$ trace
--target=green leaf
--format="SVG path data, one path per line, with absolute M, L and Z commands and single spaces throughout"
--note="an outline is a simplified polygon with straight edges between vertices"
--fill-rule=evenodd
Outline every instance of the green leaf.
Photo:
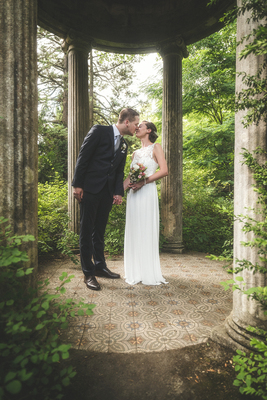
M 41 306 L 46 310 L 50 309 L 49 308 L 49 302 L 45 301 L 44 304 L 43 302 Z
M 63 272 L 61 276 L 58 278 L 62 281 L 69 275 L 65 272 Z
M 60 357 L 58 353 L 55 353 L 52 357 L 52 361 L 54 362 L 58 362 L 60 359 Z
M 41 330 L 45 325 L 46 324 L 41 323 L 37 325 L 35 329 L 37 330 Z
M 31 362 L 35 364 L 36 364 L 38 360 L 38 356 L 37 355 L 33 355 L 31 358 Z
M 32 273 L 34 269 L 35 268 L 27 268 L 25 272 L 26 275 L 28 275 Z
M 233 385 L 235 386 L 239 386 L 243 383 L 242 382 L 238 380 L 234 380 Z
M 63 344 L 58 347 L 58 351 L 64 352 L 68 351 L 71 347 L 71 345 L 69 344 Z
M 21 277 L 25 275 L 25 273 L 23 269 L 19 269 L 18 271 L 17 269 L 16 276 L 17 277 Z
M 20 355 L 16 357 L 13 362 L 16 364 L 20 363 L 24 358 L 24 355 Z
M 14 379 L 17 374 L 18 373 L 10 371 L 5 377 L 5 382 L 7 382 Z
M 65 386 L 68 386 L 70 383 L 70 379 L 67 377 L 66 377 L 62 380 L 62 384 Z
M 68 321 L 65 322 L 60 325 L 61 330 L 62 329 L 67 329 L 68 327 Z
M 47 313 L 43 310 L 42 310 L 38 312 L 36 316 L 38 317 L 36 318 L 40 318 L 45 314 Z
M 20 392 L 22 386 L 20 381 L 16 380 L 13 380 L 13 381 L 9 383 L 6 385 L 6 389 L 9 393 L 14 394 L 16 394 Z
M 23 369 L 21 375 L 21 380 L 23 381 L 27 381 L 33 374 L 33 372 L 28 372 L 27 374 L 25 369 Z

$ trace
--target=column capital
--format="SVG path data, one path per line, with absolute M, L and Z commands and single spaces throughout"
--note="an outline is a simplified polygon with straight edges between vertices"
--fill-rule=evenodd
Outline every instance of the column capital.
M 183 58 L 187 58 L 189 54 L 187 48 L 183 39 L 181 35 L 179 35 L 169 40 L 162 42 L 159 43 L 157 47 L 158 52 L 159 52 L 162 57 L 163 58 L 168 55 L 177 55 L 181 57 L 181 59 Z
M 67 55 L 70 51 L 75 50 L 77 50 L 87 54 L 88 55 L 92 48 L 93 43 L 93 39 L 85 40 L 84 37 L 83 37 L 72 30 L 70 30 L 67 35 L 62 44 L 62 49 Z

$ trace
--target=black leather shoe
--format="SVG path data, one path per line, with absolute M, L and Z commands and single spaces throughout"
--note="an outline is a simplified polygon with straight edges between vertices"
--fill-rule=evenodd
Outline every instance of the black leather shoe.
M 120 275 L 112 272 L 106 267 L 102 269 L 100 269 L 95 271 L 95 275 L 99 277 L 101 277 L 113 279 L 119 279 L 120 277 Z
M 101 290 L 101 288 L 95 277 L 96 276 L 84 276 L 84 281 L 88 289 L 95 290 Z

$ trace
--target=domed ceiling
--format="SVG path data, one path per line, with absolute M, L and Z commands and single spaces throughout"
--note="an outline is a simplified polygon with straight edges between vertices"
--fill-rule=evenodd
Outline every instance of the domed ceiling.
M 38 21 L 39 25 L 63 38 L 72 32 L 80 36 L 87 41 L 93 41 L 93 45 L 96 49 L 126 53 L 143 53 L 156 51 L 160 42 L 172 39 L 177 36 L 182 36 L 186 45 L 191 44 L 203 38 L 220 29 L 222 25 L 219 21 L 223 14 L 235 4 L 235 0 L 218 0 L 215 6 L 207 6 L 208 0 L 38 0 Z

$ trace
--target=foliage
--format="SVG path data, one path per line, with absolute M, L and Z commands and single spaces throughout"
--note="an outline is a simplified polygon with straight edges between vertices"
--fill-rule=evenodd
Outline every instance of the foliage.
M 246 12 L 250 12 L 250 16 L 247 20 L 248 23 L 252 21 L 259 21 L 258 27 L 252 30 L 251 33 L 243 37 L 240 43 L 245 43 L 245 47 L 240 54 L 240 59 L 248 57 L 250 55 L 259 56 L 263 56 L 257 74 L 251 75 L 244 72 L 240 73 L 243 82 L 247 87 L 237 94 L 236 105 L 236 110 L 247 110 L 246 114 L 244 118 L 244 126 L 246 127 L 252 123 L 259 124 L 260 120 L 267 122 L 267 93 L 266 89 L 267 85 L 266 71 L 267 63 L 266 55 L 267 53 L 267 24 L 266 20 L 267 14 L 266 0 L 243 0 L 241 7 L 238 8 L 238 15 L 242 15 Z
M 79 246 L 79 236 L 68 228 L 69 219 L 68 212 L 68 190 L 67 183 L 61 180 L 57 172 L 55 172 L 55 180 L 52 182 L 47 182 L 43 184 L 39 183 L 38 188 L 38 249 L 40 253 L 45 253 L 55 251 L 59 251 L 63 254 L 67 255 L 76 265 L 79 262 L 77 258 L 73 253 Z
M 109 255 L 123 254 L 124 242 L 125 219 L 126 217 L 126 199 L 124 198 L 121 205 L 113 205 L 110 213 L 108 222 L 105 233 L 105 249 Z
M 71 299 L 64 299 L 60 298 L 66 291 L 64 285 L 70 281 L 73 276 L 69 276 L 64 272 L 60 278 L 61 282 L 53 295 L 48 289 L 49 281 L 39 282 L 37 289 L 25 288 L 23 277 L 32 273 L 32 268 L 25 269 L 23 263 L 28 260 L 27 254 L 20 249 L 22 242 L 35 239 L 31 236 L 10 237 L 9 226 L 5 227 L 7 220 L 0 218 L 1 229 L 0 244 L 1 258 L 0 281 L 1 294 L 0 305 L 1 313 L 0 330 L 1 336 L 0 347 L 1 351 L 0 360 L 0 399 L 22 398 L 30 400 L 37 397 L 45 400 L 62 398 L 62 388 L 69 385 L 70 379 L 74 377 L 76 373 L 71 366 L 63 369 L 59 367 L 60 361 L 68 358 L 71 345 L 59 343 L 59 332 L 68 327 L 68 318 L 78 315 L 91 315 L 94 305 L 82 302 L 76 303 Z
M 162 109 L 163 87 L 163 73 L 162 60 L 160 56 L 158 56 L 156 62 L 153 67 L 156 73 L 155 75 L 150 75 L 149 79 L 148 79 L 140 85 L 139 91 L 147 96 L 147 102 L 144 104 L 142 104 L 142 114 L 144 114 L 146 120 L 152 120 L 156 126 L 158 132 L 162 132 Z
M 134 65 L 139 62 L 145 56 L 138 55 L 114 54 L 93 50 L 93 79 L 93 102 L 94 106 L 93 111 L 94 115 L 93 118 L 93 124 L 109 124 L 117 122 L 118 117 L 120 110 L 126 106 L 137 108 L 141 102 L 138 98 L 138 94 L 131 91 L 130 87 L 136 76 Z
M 45 115 L 47 121 L 51 123 L 62 123 L 63 105 L 62 101 L 63 101 L 64 94 L 67 90 L 67 67 L 64 63 L 64 53 L 61 47 L 62 39 L 50 32 L 49 32 L 42 28 L 38 27 L 37 34 L 37 51 L 38 73 L 38 85 L 39 105 L 39 109 L 42 114 Z
M 267 12 L 266 2 L 263 0 L 243 0 L 241 5 L 238 9 L 238 15 L 244 14 L 246 11 L 251 12 L 247 22 L 253 21 L 262 22 L 258 24 L 257 29 L 253 29 L 250 34 L 242 38 L 241 42 L 246 43 L 244 48 L 240 55 L 241 59 L 251 55 L 257 56 L 263 55 L 257 74 L 253 76 L 241 72 L 243 83 L 248 87 L 237 94 L 237 110 L 245 110 L 247 111 L 244 121 L 245 128 L 252 123 L 258 124 L 261 120 L 267 122 L 266 93 L 267 80 L 266 75 L 267 33 L 267 26 L 266 22 Z M 245 269 L 247 269 L 261 273 L 266 274 L 267 270 L 266 266 L 267 258 L 267 238 L 266 234 L 267 220 L 267 188 L 266 184 L 267 180 L 267 162 L 263 163 L 259 161 L 259 155 L 266 159 L 267 152 L 261 148 L 254 151 L 254 156 L 244 149 L 244 154 L 245 163 L 253 172 L 253 176 L 256 182 L 256 186 L 254 189 L 258 194 L 258 208 L 254 210 L 255 215 L 259 214 L 263 217 L 260 220 L 251 218 L 247 216 L 239 216 L 239 220 L 244 223 L 243 231 L 253 233 L 253 240 L 242 243 L 244 246 L 257 247 L 260 262 L 254 265 L 247 260 L 236 260 L 237 266 L 233 272 L 237 273 Z M 235 369 L 239 372 L 233 385 L 239 386 L 242 393 L 255 395 L 267 400 L 266 372 L 267 374 L 267 331 L 253 327 L 248 327 L 248 330 L 260 336 L 251 340 L 251 345 L 255 351 L 247 355 L 243 352 L 239 351 L 237 356 L 234 357 Z M 260 304 L 266 315 L 267 313 L 267 287 L 259 287 L 243 290 L 235 283 L 231 282 L 234 290 L 242 290 L 244 294 L 256 301 Z
M 247 42 L 241 53 L 239 58 L 245 58 L 249 55 L 264 55 L 256 75 L 252 76 L 241 72 L 243 82 L 247 87 L 237 94 L 236 109 L 247 111 L 243 123 L 246 128 L 253 123 L 258 124 L 261 120 L 267 122 L 266 101 L 266 64 L 267 44 L 267 27 L 266 23 L 267 9 L 266 0 L 242 0 L 240 7 L 236 7 L 234 12 L 239 15 L 249 12 L 247 22 L 255 21 L 262 22 L 257 29 L 253 29 L 250 34 L 241 38 L 241 43 Z M 256 182 L 254 190 L 258 192 L 258 208 L 252 210 L 256 217 L 252 218 L 248 216 L 238 215 L 238 220 L 243 223 L 243 230 L 247 233 L 253 233 L 253 240 L 241 243 L 241 245 L 257 248 L 260 262 L 254 264 L 247 260 L 235 260 L 235 268 L 229 268 L 229 272 L 237 274 L 244 270 L 266 274 L 267 249 L 266 230 L 267 222 L 266 218 L 267 196 L 267 162 L 260 162 L 260 154 L 265 160 L 267 154 L 264 149 L 255 149 L 254 156 L 244 149 L 244 162 L 253 172 L 253 176 Z M 248 355 L 239 350 L 234 358 L 235 369 L 238 373 L 234 385 L 238 386 L 241 393 L 257 396 L 267 400 L 266 372 L 267 374 L 267 331 L 253 326 L 246 329 L 256 335 L 250 343 L 254 351 Z M 239 290 L 260 304 L 266 315 L 267 313 L 267 287 L 244 288 L 245 283 L 242 276 L 235 276 L 235 278 L 222 283 L 227 291 L 231 285 L 233 290 Z M 210 4 L 215 2 L 217 0 L 211 0 Z M 257 219 L 260 214 L 261 218 Z
M 258 148 L 254 152 L 254 156 L 245 149 L 243 155 L 245 160 L 244 162 L 253 172 L 253 176 L 256 182 L 254 190 L 258 193 L 258 210 L 253 210 L 256 215 L 261 214 L 263 218 L 257 219 L 247 216 L 241 215 L 237 217 L 239 221 L 243 223 L 243 231 L 247 233 L 253 232 L 253 239 L 249 241 L 241 243 L 243 246 L 257 247 L 260 263 L 253 263 L 247 260 L 235 260 L 236 266 L 228 272 L 237 274 L 245 269 L 255 272 L 266 274 L 267 270 L 266 266 L 267 258 L 267 236 L 266 232 L 267 224 L 267 162 L 261 163 L 256 158 L 261 155 L 267 156 L 267 151 Z M 254 333 L 259 336 L 254 338 L 249 342 L 255 351 L 247 355 L 242 351 L 237 351 L 238 355 L 234 357 L 235 369 L 238 373 L 233 385 L 240 386 L 240 393 L 251 394 L 259 396 L 267 400 L 266 376 L 267 370 L 267 331 L 253 327 L 247 327 L 249 331 Z M 240 290 L 249 297 L 260 304 L 267 316 L 267 287 L 242 288 L 246 285 L 241 276 L 235 276 L 235 278 L 222 283 L 226 291 L 230 286 L 234 290 Z
M 41 183 L 50 182 L 56 179 L 59 179 L 67 181 L 67 171 L 68 149 L 68 137 L 67 128 L 60 124 L 50 124 L 46 122 L 46 120 L 42 119 L 42 114 L 39 117 L 38 144 L 38 181 Z
M 211 121 L 217 124 L 222 124 L 226 115 L 234 110 L 235 82 L 235 60 L 236 38 L 236 24 L 234 22 L 214 34 L 192 45 L 188 46 L 189 56 L 188 58 L 183 59 L 183 114 L 187 116 L 192 113 L 197 114 L 202 117 L 205 116 Z M 162 116 L 162 67 L 158 72 L 159 80 L 143 84 L 141 90 L 147 94 L 149 100 L 155 102 L 156 108 L 155 116 L 161 120 Z
M 67 195 L 68 191 L 67 184 L 63 181 L 61 181 L 57 173 L 55 173 L 55 181 L 50 183 L 47 182 L 43 184 L 39 183 L 38 188 L 38 247 L 39 251 L 45 253 L 51 251 L 56 250 L 59 241 L 62 237 L 64 231 L 67 227 L 69 219 L 67 209 Z
M 192 114 L 184 121 L 184 142 L 183 146 L 184 164 L 184 169 L 186 173 L 184 175 L 185 185 L 187 177 L 191 174 L 199 175 L 199 171 L 203 171 L 202 178 L 203 185 L 216 188 L 216 193 L 222 195 L 232 193 L 233 186 L 234 164 L 234 117 L 231 113 L 225 117 L 223 124 L 210 123 L 207 118 L 203 117 L 200 121 L 196 115 Z
M 233 231 L 233 205 L 231 197 L 219 198 L 216 199 L 213 188 L 202 187 L 201 177 L 193 175 L 189 178 L 185 179 L 183 201 L 183 240 L 186 250 L 191 250 L 210 253 L 220 254 L 223 246 L 226 241 L 231 242 Z
M 76 252 L 79 248 L 79 235 L 72 231 L 67 227 L 66 227 L 61 237 L 58 242 L 57 247 L 57 249 L 62 253 L 60 254 L 66 255 L 71 259 L 74 264 L 79 264 L 79 259 L 75 256 L 74 252 Z
M 135 77 L 134 65 L 139 62 L 144 56 L 138 55 L 115 54 L 92 50 L 92 59 L 93 75 L 88 77 L 90 83 L 93 87 L 93 124 L 108 124 L 116 122 L 120 110 L 127 105 L 135 108 L 140 103 L 137 99 L 138 95 L 136 93 L 132 93 L 129 89 Z M 38 74 L 39 104 L 47 122 L 51 123 L 59 123 L 66 126 L 66 119 L 65 114 L 68 112 L 63 108 L 67 108 L 67 60 L 61 47 L 62 39 L 55 35 L 39 27 L 38 28 Z
M 243 394 L 253 395 L 258 396 L 265 400 L 267 400 L 266 382 L 267 372 L 267 356 L 266 358 L 267 347 L 266 343 L 263 342 L 256 339 L 252 339 L 251 344 L 255 349 L 258 353 L 253 353 L 253 352 L 248 355 L 243 351 L 237 350 L 237 355 L 233 357 L 233 360 L 235 365 L 235 369 L 238 373 L 233 385 L 240 387 L 240 392 Z M 267 334 L 265 331 L 265 342 L 267 342 Z
M 189 53 L 189 57 L 183 60 L 183 111 L 184 115 L 192 112 L 200 114 L 208 117 L 210 121 L 216 122 L 218 124 L 222 124 L 224 120 L 224 113 L 234 110 L 235 74 L 235 33 L 236 29 L 235 22 L 210 36 L 188 47 Z
M 230 113 L 221 126 L 214 122 L 210 123 L 207 117 L 203 117 L 199 122 L 199 117 L 191 113 L 186 119 L 184 124 L 183 167 L 183 240 L 186 250 L 202 251 L 208 253 L 221 254 L 222 250 L 227 253 L 231 252 L 233 231 L 233 202 L 232 198 L 233 180 L 234 136 L 234 120 Z

